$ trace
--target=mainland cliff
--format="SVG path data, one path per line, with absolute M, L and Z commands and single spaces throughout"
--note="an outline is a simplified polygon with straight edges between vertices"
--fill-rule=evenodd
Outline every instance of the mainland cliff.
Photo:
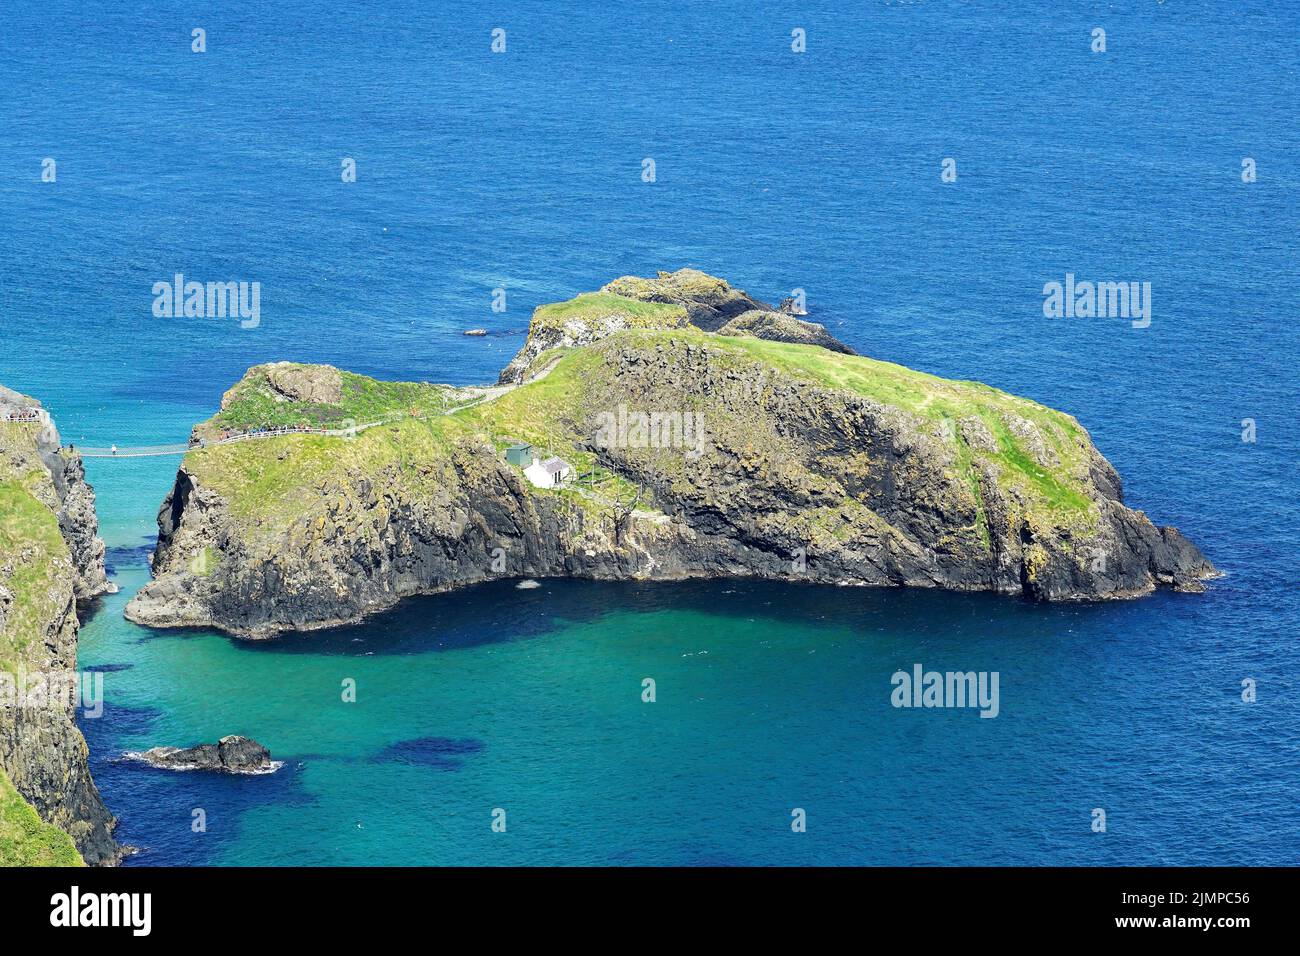
M 978 383 L 951 381 L 853 353 L 818 326 L 762 305 L 718 279 L 687 270 L 650 279 L 625 276 L 600 291 L 536 310 L 527 343 L 492 390 L 377 381 L 329 367 L 281 364 L 251 368 L 194 436 L 210 440 L 267 424 L 350 430 L 207 445 L 188 454 L 160 511 L 153 580 L 128 605 L 128 618 L 152 626 L 214 626 L 248 639 L 354 621 L 410 595 L 440 591 L 504 576 L 670 579 L 698 576 L 753 576 L 832 584 L 911 586 L 994 592 L 1045 601 L 1135 597 L 1162 585 L 1195 592 L 1216 571 L 1191 541 L 1124 505 L 1120 478 L 1073 417 Z M 557 486 L 537 465 L 524 471 L 533 458 L 559 458 Z
M 97 536 L 94 491 L 86 481 L 80 457 L 61 448 L 53 422 L 36 401 L 0 387 L 0 864 L 113 863 L 120 851 L 111 834 L 115 824 L 91 777 L 85 740 L 77 726 L 70 687 L 76 670 L 78 606 L 111 589 L 104 572 L 104 544 Z

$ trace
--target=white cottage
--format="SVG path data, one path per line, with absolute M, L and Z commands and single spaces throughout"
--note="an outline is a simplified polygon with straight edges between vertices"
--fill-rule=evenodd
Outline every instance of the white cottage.
M 568 463 L 557 457 L 552 457 L 544 461 L 534 458 L 531 465 L 524 469 L 524 474 L 533 485 L 540 488 L 551 489 L 561 486 L 572 474 L 572 468 Z

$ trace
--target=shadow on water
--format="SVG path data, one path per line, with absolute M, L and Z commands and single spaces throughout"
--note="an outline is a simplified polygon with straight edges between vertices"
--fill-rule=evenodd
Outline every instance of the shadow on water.
M 88 665 L 80 668 L 83 672 L 94 673 L 114 673 L 121 672 L 133 669 L 135 665 L 130 663 L 104 663 L 106 664 Z
M 423 737 L 399 741 L 386 747 L 373 756 L 372 760 L 379 763 L 390 762 L 427 767 L 442 770 L 460 770 L 465 764 L 465 757 L 482 752 L 486 745 L 481 739 L 465 738 Z
M 127 567 L 149 568 L 150 560 L 156 545 L 156 535 L 149 535 L 146 543 L 131 547 L 121 546 L 114 546 L 106 548 L 105 555 L 106 570 L 110 577 L 118 573 L 120 568 Z
M 136 708 L 105 702 L 103 718 L 78 721 L 90 749 L 92 775 L 119 822 L 114 836 L 121 843 L 140 851 L 124 859 L 123 865 L 150 865 L 164 859 L 168 865 L 200 865 L 213 862 L 219 848 L 235 840 L 238 819 L 247 808 L 268 805 L 308 805 L 313 801 L 301 789 L 296 778 L 300 763 L 288 760 L 276 773 L 257 775 L 167 771 L 122 758 L 119 740 L 147 735 L 163 713 L 149 708 Z M 199 820 L 205 829 L 195 831 Z
M 705 579 L 674 582 L 611 582 L 558 578 L 541 580 L 539 588 L 519 589 L 516 581 L 491 582 L 446 593 L 405 599 L 396 607 L 356 624 L 309 632 L 286 632 L 271 640 L 235 643 L 252 653 L 371 654 L 409 654 L 453 650 L 539 637 L 565 625 L 592 622 L 615 613 L 686 612 L 739 619 L 764 619 L 796 625 L 816 624 L 849 629 L 856 633 L 889 632 L 903 625 L 919 637 L 969 632 L 989 633 L 999 628 L 1019 632 L 1036 627 L 1053 632 L 1079 624 L 1094 626 L 1122 616 L 1131 622 L 1133 613 L 1160 613 L 1185 596 L 1162 592 L 1144 601 L 1045 605 L 993 594 L 969 594 L 926 589 L 841 587 L 751 579 Z

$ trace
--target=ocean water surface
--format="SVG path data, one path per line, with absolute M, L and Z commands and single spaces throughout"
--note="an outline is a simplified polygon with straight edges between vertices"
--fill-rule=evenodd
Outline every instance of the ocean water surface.
M 38 395 L 77 445 L 152 444 L 182 440 L 251 364 L 315 360 L 386 378 L 488 382 L 521 344 L 532 308 L 630 274 L 697 266 L 771 302 L 804 288 L 812 318 L 864 354 L 1022 394 L 1075 414 L 1124 477 L 1128 502 L 1189 535 L 1225 573 L 1203 596 L 1164 593 L 1128 603 L 1043 607 L 988 596 L 727 582 L 640 585 L 550 581 L 531 591 L 503 583 L 413 601 L 360 626 L 248 645 L 205 631 L 149 631 L 122 619 L 124 603 L 147 579 L 157 509 L 173 480 L 177 459 L 89 460 L 118 595 L 103 599 L 82 631 L 81 664 L 105 671 L 106 715 L 83 721 L 100 787 L 138 864 L 1295 864 L 1300 846 L 1300 580 L 1296 579 L 1299 325 L 1297 3 L 974 4 L 684 3 L 564 8 L 546 3 L 221 6 L 160 3 L 147 10 L 57 0 L 8 8 L 0 35 L 0 383 Z M 124 750 L 202 742 L 232 732 L 256 737 L 286 763 L 275 775 L 235 778 L 157 772 L 119 759 Z M 891 673 L 914 666 L 1000 672 L 1000 715 L 890 707 Z M 175 275 L 261 282 L 261 323 L 153 317 L 151 286 Z M 1153 322 L 1043 318 L 1042 285 L 1065 276 L 1151 282 Z M 190 52 L 192 28 L 207 30 L 207 53 Z M 1107 29 L 1107 52 L 1088 49 L 1095 26 Z M 490 53 L 493 28 L 507 30 L 507 52 Z M 807 53 L 790 51 L 792 29 L 807 30 Z M 791 809 L 807 811 L 807 833 L 791 832 Z M 342 158 L 356 159 L 357 182 L 340 181 Z M 656 679 L 657 702 L 641 702 L 642 678 Z M 1107 832 L 1091 832 L 1092 809 L 1106 809 Z M 339 699 L 344 679 L 357 681 L 356 704 Z M 57 161 L 57 182 L 41 182 L 43 159 Z M 956 160 L 957 182 L 940 181 L 943 159 Z M 506 810 L 507 832 L 491 832 L 493 809 Z M 494 288 L 507 290 L 507 311 L 491 311 Z M 1254 159 L 1258 180 L 1242 182 L 1242 159 Z

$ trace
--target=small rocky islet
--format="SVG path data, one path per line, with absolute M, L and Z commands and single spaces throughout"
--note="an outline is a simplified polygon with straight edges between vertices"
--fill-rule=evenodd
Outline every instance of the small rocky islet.
M 750 576 L 832 584 L 934 587 L 1015 595 L 1038 601 L 1131 598 L 1163 585 L 1196 592 L 1217 572 L 1191 541 L 1124 505 L 1120 478 L 1074 417 L 981 384 L 947 380 L 854 353 L 789 302 L 774 309 L 715 277 L 687 269 L 650 278 L 622 277 L 598 290 L 535 310 L 526 342 L 494 385 L 477 388 L 379 381 L 328 366 L 279 363 L 254 367 L 226 393 L 217 414 L 193 429 L 196 443 L 261 426 L 304 425 L 328 432 L 197 447 L 186 456 L 160 513 L 152 580 L 129 602 L 127 617 L 146 626 L 211 626 L 247 639 L 356 621 L 412 595 L 443 591 L 496 578 L 582 577 L 607 580 Z
M 227 735 L 214 744 L 206 743 L 190 747 L 159 746 L 140 753 L 126 754 L 128 758 L 138 760 L 159 769 L 179 771 L 207 771 L 237 774 L 260 774 L 273 772 L 277 768 L 268 749 L 256 741 L 239 735 Z

